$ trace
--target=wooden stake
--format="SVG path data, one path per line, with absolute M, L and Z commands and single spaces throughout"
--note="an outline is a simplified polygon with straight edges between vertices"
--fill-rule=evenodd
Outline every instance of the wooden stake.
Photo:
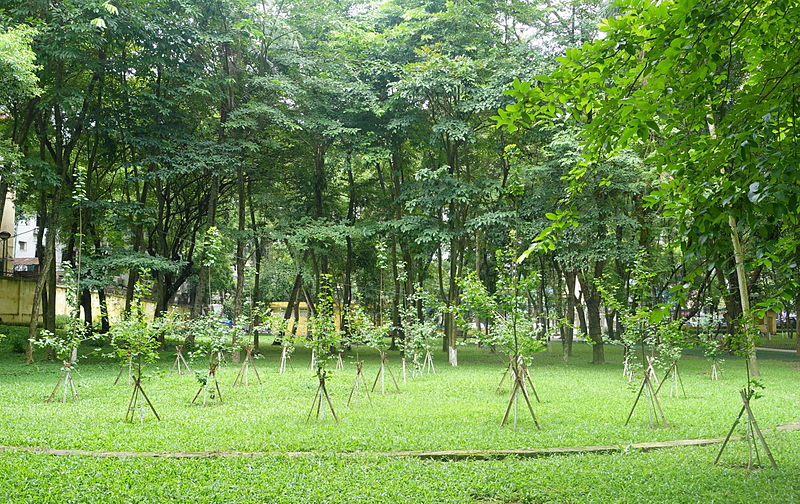
M 380 379 L 381 385 L 381 394 L 385 394 L 385 373 L 387 370 L 398 392 L 400 391 L 399 386 L 392 372 L 390 367 L 388 367 L 388 358 L 383 350 L 380 354 L 380 366 L 375 380 L 371 389 L 372 392 L 374 392 L 378 382 Z
M 201 385 L 190 404 L 194 404 L 202 391 L 203 393 L 203 406 L 206 406 L 208 394 L 208 389 L 213 379 L 214 388 L 211 395 L 211 399 L 218 399 L 221 404 L 223 401 L 222 396 L 216 376 L 216 372 L 218 367 L 218 363 L 211 363 L 209 369 L 205 382 Z M 214 394 L 214 390 L 216 390 L 216 395 Z
M 311 409 L 307 417 L 307 423 L 310 419 L 316 407 L 316 413 L 315 418 L 318 420 L 324 420 L 324 413 L 325 409 L 323 404 L 323 400 L 326 402 L 333 416 L 336 423 L 338 423 L 338 417 L 335 411 L 326 386 L 326 380 L 325 373 L 323 370 L 322 374 L 318 374 L 319 384 L 315 394 Z
M 59 402 L 67 402 L 68 399 L 75 400 L 79 400 L 79 396 L 72 375 L 72 363 L 68 360 L 64 360 L 63 365 L 59 373 L 59 377 L 51 393 L 45 401 L 48 402 L 52 402 L 56 399 L 56 395 L 61 385 L 61 393 Z
M 281 355 L 281 360 L 279 368 L 279 374 L 283 374 L 286 372 L 287 364 L 290 364 L 289 359 L 290 359 L 288 351 L 288 346 L 283 345 Z
M 370 404 L 372 404 L 371 398 L 369 394 L 369 389 L 365 378 L 363 374 L 363 361 L 357 361 L 356 364 L 357 372 L 355 378 L 354 383 L 349 395 L 347 404 L 348 408 L 354 396 L 354 394 L 357 399 L 360 389 L 359 385 L 363 386 L 363 389 Z
M 118 374 L 114 382 L 116 386 L 123 373 L 127 367 L 128 375 L 128 386 L 132 385 L 132 356 L 128 354 L 127 364 L 122 365 Z
M 135 417 L 135 413 L 139 407 L 139 394 L 142 397 L 159 422 L 160 421 L 160 417 L 153 405 L 147 396 L 141 385 L 141 373 L 138 373 L 134 380 L 133 389 L 126 414 L 125 421 L 132 423 Z M 140 421 L 144 420 L 142 415 L 140 412 Z
M 191 369 L 188 364 L 183 355 L 183 345 L 176 345 L 176 357 L 171 369 L 171 371 L 177 371 L 178 375 L 183 375 L 183 370 L 184 368 L 187 372 L 191 372 Z
M 745 388 L 740 391 L 740 396 L 742 400 L 742 406 L 715 459 L 714 464 L 718 463 L 736 427 L 745 413 L 747 413 L 747 434 L 745 437 L 748 443 L 749 458 L 748 463 L 748 468 L 752 468 L 752 454 L 755 450 L 756 457 L 758 457 L 758 448 L 756 438 L 761 444 L 770 461 L 772 468 L 777 469 L 777 464 L 775 460 L 751 409 L 749 402 L 753 394 L 753 390 Z
M 431 352 L 428 350 L 426 353 L 423 365 L 423 373 L 426 372 L 433 374 L 437 374 L 434 366 Z
M 524 375 L 523 371 L 515 366 L 512 372 L 514 375 L 514 383 L 509 401 L 503 418 L 501 422 L 501 426 L 507 425 L 512 407 L 516 405 L 518 400 L 517 393 L 521 391 L 537 430 L 541 430 L 537 420 L 531 403 L 530 398 L 524 383 Z M 515 357 L 514 361 L 518 362 Z
M 513 357 L 511 357 L 502 377 L 496 391 L 498 393 L 500 393 L 505 380 L 507 376 L 511 373 L 512 375 L 512 380 L 514 380 L 513 373 Z
M 260 376 L 255 365 L 253 354 L 253 347 L 248 346 L 245 349 L 246 354 L 241 367 L 233 383 L 233 387 L 240 385 L 249 386 L 249 372 L 252 367 L 259 384 L 261 384 Z
M 537 392 L 533 384 L 531 376 L 530 371 L 521 355 L 519 358 L 519 368 L 523 374 L 531 388 L 537 401 L 537 402 L 541 402 Z M 523 381 L 523 386 L 525 386 L 525 381 Z
M 648 366 L 644 373 L 643 379 L 635 400 L 627 418 L 624 424 L 627 426 L 635 410 L 642 395 L 647 393 L 648 399 L 648 421 L 650 426 L 653 427 L 653 414 L 655 417 L 656 421 L 666 427 L 668 424 L 658 399 L 657 392 L 653 387 L 651 379 L 655 372 L 653 368 L 653 359 L 648 357 Z
M 673 381 L 677 381 L 680 385 L 684 398 L 686 398 L 685 390 L 681 379 L 678 370 L 678 364 L 677 360 L 673 360 L 669 368 L 663 378 L 661 382 L 658 386 L 655 392 L 656 396 L 659 393 L 664 383 L 671 377 Z M 677 386 L 673 383 L 671 386 L 671 393 L 672 397 L 677 397 Z M 672 396 L 672 390 L 673 386 L 675 394 Z

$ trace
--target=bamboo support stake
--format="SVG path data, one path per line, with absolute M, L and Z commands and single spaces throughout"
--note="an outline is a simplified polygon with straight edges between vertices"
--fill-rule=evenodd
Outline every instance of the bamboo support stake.
M 176 345 L 176 357 L 171 369 L 171 371 L 177 371 L 177 374 L 182 375 L 184 369 L 189 373 L 192 371 L 184 357 L 183 352 L 184 345 Z
M 211 399 L 218 399 L 221 404 L 223 401 L 222 396 L 216 376 L 216 372 L 218 367 L 218 363 L 211 363 L 204 384 L 203 382 L 192 400 L 191 404 L 195 403 L 201 392 L 203 393 L 203 407 L 207 404 L 208 395 L 208 390 L 213 381 L 213 387 L 211 391 Z
M 340 422 L 339 421 L 326 387 L 326 378 L 323 370 L 322 375 L 318 374 L 319 384 L 316 390 L 315 396 L 312 402 L 312 406 L 307 416 L 307 422 L 309 421 L 316 408 L 315 418 L 318 420 L 324 420 L 325 410 L 323 400 L 328 406 L 336 423 Z
M 524 375 L 522 370 L 514 369 L 514 383 L 509 401 L 503 418 L 501 422 L 501 426 L 505 426 L 508 422 L 508 421 L 512 407 L 517 408 L 518 402 L 519 400 L 517 395 L 520 390 L 522 394 L 537 430 L 540 430 L 540 426 L 535 415 L 528 392 L 524 384 Z M 515 425 L 516 423 L 516 413 L 515 415 Z
M 257 368 L 256 368 L 253 356 L 253 347 L 249 346 L 245 348 L 245 357 L 238 373 L 233 383 L 233 386 L 249 386 L 249 376 L 251 367 L 258 381 L 258 385 L 262 383 Z
M 369 389 L 365 378 L 363 374 L 363 361 L 357 361 L 356 364 L 357 371 L 354 382 L 353 386 L 349 395 L 347 405 L 349 406 L 354 396 L 358 398 L 360 391 L 362 385 L 365 394 L 371 405 L 372 403 L 371 398 L 369 394 Z

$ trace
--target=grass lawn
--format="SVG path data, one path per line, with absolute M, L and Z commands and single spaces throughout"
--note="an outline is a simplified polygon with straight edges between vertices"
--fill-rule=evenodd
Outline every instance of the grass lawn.
M 718 446 L 600 455 L 561 456 L 549 458 L 451 462 L 373 457 L 336 457 L 333 452 L 521 448 L 598 445 L 724 436 L 740 408 L 737 391 L 745 381 L 742 360 L 726 360 L 721 380 L 710 382 L 708 361 L 687 355 L 680 363 L 687 398 L 671 398 L 662 390 L 662 400 L 670 427 L 649 429 L 646 409 L 642 404 L 628 427 L 622 426 L 637 391 L 621 377 L 621 356 L 617 348 L 606 348 L 608 365 L 589 365 L 591 349 L 580 344 L 568 366 L 562 362 L 559 344 L 537 357 L 532 376 L 543 403 L 533 405 L 543 429 L 539 432 L 521 411 L 518 427 L 499 427 L 510 388 L 495 392 L 505 366 L 498 355 L 469 346 L 460 351 L 458 368 L 447 367 L 442 353 L 434 357 L 438 374 L 402 383 L 399 354 L 389 355 L 402 392 L 373 395 L 373 406 L 364 401 L 351 408 L 345 406 L 355 370 L 353 353 L 345 355 L 345 369 L 334 373 L 330 389 L 341 423 L 305 421 L 316 386 L 307 351 L 297 349 L 290 373 L 278 375 L 279 348 L 264 346 L 264 357 L 256 361 L 264 384 L 231 388 L 238 367 L 230 363 L 219 372 L 224 404 L 206 407 L 188 405 L 199 385 L 193 375 L 167 374 L 175 354 L 166 352 L 142 384 L 164 420 L 145 415 L 142 425 L 122 422 L 131 390 L 126 385 L 112 385 L 120 366 L 91 358 L 81 362 L 75 378 L 82 398 L 78 403 L 44 403 L 57 378 L 59 365 L 47 362 L 26 366 L 6 345 L 0 353 L 0 445 L 123 451 L 314 451 L 316 455 L 296 460 L 281 456 L 229 459 L 106 459 L 9 452 L 0 454 L 0 502 L 578 502 L 800 502 L 800 432 L 776 432 L 773 427 L 800 419 L 800 390 L 797 379 L 800 362 L 761 360 L 765 396 L 752 405 L 781 468 L 748 471 L 740 466 L 747 460 L 746 444 L 734 442 L 718 468 L 712 465 Z M 358 347 L 369 382 L 376 376 L 378 356 L 372 351 Z M 2 333 L 20 329 L 0 327 Z
M 797 340 L 795 336 L 794 330 L 781 330 L 779 333 L 769 338 L 761 336 L 757 344 L 759 346 L 769 348 L 796 350 L 797 346 Z

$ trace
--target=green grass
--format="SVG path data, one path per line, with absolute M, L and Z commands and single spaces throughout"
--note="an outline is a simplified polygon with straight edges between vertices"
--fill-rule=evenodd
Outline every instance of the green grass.
M 796 350 L 797 346 L 797 340 L 794 333 L 794 329 L 790 330 L 782 330 L 777 334 L 769 338 L 761 336 L 757 344 L 759 346 L 769 348 Z
M 398 502 L 794 502 L 800 495 L 798 432 L 778 433 L 773 427 L 800 419 L 800 390 L 797 385 L 798 362 L 761 360 L 765 393 L 752 406 L 782 468 L 748 472 L 737 465 L 747 460 L 744 443 L 734 443 L 721 468 L 711 465 L 717 447 L 670 449 L 656 452 L 456 462 L 335 457 L 332 452 L 419 450 L 524 448 L 595 445 L 724 436 L 740 406 L 737 392 L 744 380 L 742 361 L 731 359 L 725 362 L 721 381 L 710 382 L 707 360 L 687 356 L 680 362 L 687 398 L 671 398 L 662 392 L 669 428 L 648 428 L 646 408 L 640 408 L 629 426 L 622 426 L 637 391 L 622 378 L 619 350 L 607 347 L 607 365 L 589 365 L 591 349 L 580 344 L 568 366 L 563 363 L 558 344 L 536 358 L 532 376 L 543 403 L 534 405 L 543 430 L 537 432 L 529 418 L 521 414 L 517 428 L 499 426 L 509 391 L 495 392 L 505 366 L 498 355 L 472 347 L 461 349 L 458 368 L 447 367 L 442 353 L 434 356 L 439 374 L 401 383 L 401 393 L 374 394 L 372 406 L 363 402 L 349 409 L 345 405 L 354 375 L 353 354 L 348 352 L 344 371 L 335 372 L 330 387 L 341 423 L 304 421 L 316 387 L 307 352 L 300 348 L 293 358 L 294 371 L 278 375 L 278 348 L 269 346 L 257 364 L 265 384 L 231 388 L 238 367 L 229 363 L 219 373 L 225 403 L 208 407 L 188 405 L 198 386 L 194 376 L 167 374 L 174 354 L 166 352 L 143 385 L 164 420 L 159 422 L 145 415 L 143 424 L 125 424 L 123 418 L 131 389 L 112 385 L 120 366 L 92 359 L 81 362 L 76 379 L 82 400 L 65 404 L 43 402 L 57 379 L 57 363 L 21 364 L 20 354 L 0 353 L 0 444 L 115 451 L 315 451 L 320 455 L 303 459 L 276 457 L 206 460 L 144 459 L 103 459 L 10 453 L 0 454 L 0 497 L 15 495 L 13 502 Z M 377 371 L 377 354 L 358 347 L 370 382 Z M 398 354 L 389 355 L 394 373 L 401 379 Z M 52 485 L 53 475 L 60 475 L 64 485 Z

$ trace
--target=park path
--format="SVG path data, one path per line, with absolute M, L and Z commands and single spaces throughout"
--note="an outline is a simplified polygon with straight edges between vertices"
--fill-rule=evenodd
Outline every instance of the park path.
M 261 457 L 280 456 L 290 458 L 295 458 L 332 455 L 342 457 L 417 458 L 443 460 L 478 459 L 497 459 L 511 456 L 526 457 L 543 457 L 557 455 L 595 453 L 611 453 L 632 450 L 648 450 L 688 446 L 704 446 L 723 442 L 724 438 L 677 440 L 658 442 L 649 442 L 620 445 L 609 445 L 531 449 L 467 450 L 425 451 L 371 452 L 313 452 L 309 451 L 293 452 L 247 452 L 225 451 L 182 452 L 129 451 L 103 451 L 47 448 L 43 447 L 0 446 L 0 452 L 28 452 L 62 456 L 87 456 L 107 458 L 187 458 L 196 459 L 242 457 Z M 732 441 L 740 438 L 737 436 L 732 436 Z
M 789 353 L 793 354 L 797 354 L 797 351 L 794 349 L 770 348 L 772 347 L 756 347 L 756 351 L 772 352 Z
M 703 446 L 722 443 L 725 438 L 714 438 L 635 443 L 630 444 L 530 449 L 462 450 L 377 452 L 323 452 L 317 451 L 271 452 L 209 451 L 198 452 L 112 451 L 65 449 L 57 449 L 42 447 L 0 446 L 0 452 L 27 452 L 63 456 L 87 456 L 105 458 L 183 458 L 196 459 L 246 457 L 277 457 L 298 458 L 320 456 L 393 458 L 415 458 L 441 460 L 488 459 L 499 459 L 511 456 L 524 457 L 542 457 L 558 455 L 597 453 L 611 453 L 638 450 L 643 451 L 688 446 Z M 776 431 L 800 431 L 800 421 L 778 426 Z M 732 436 L 730 440 L 740 440 L 741 436 Z

